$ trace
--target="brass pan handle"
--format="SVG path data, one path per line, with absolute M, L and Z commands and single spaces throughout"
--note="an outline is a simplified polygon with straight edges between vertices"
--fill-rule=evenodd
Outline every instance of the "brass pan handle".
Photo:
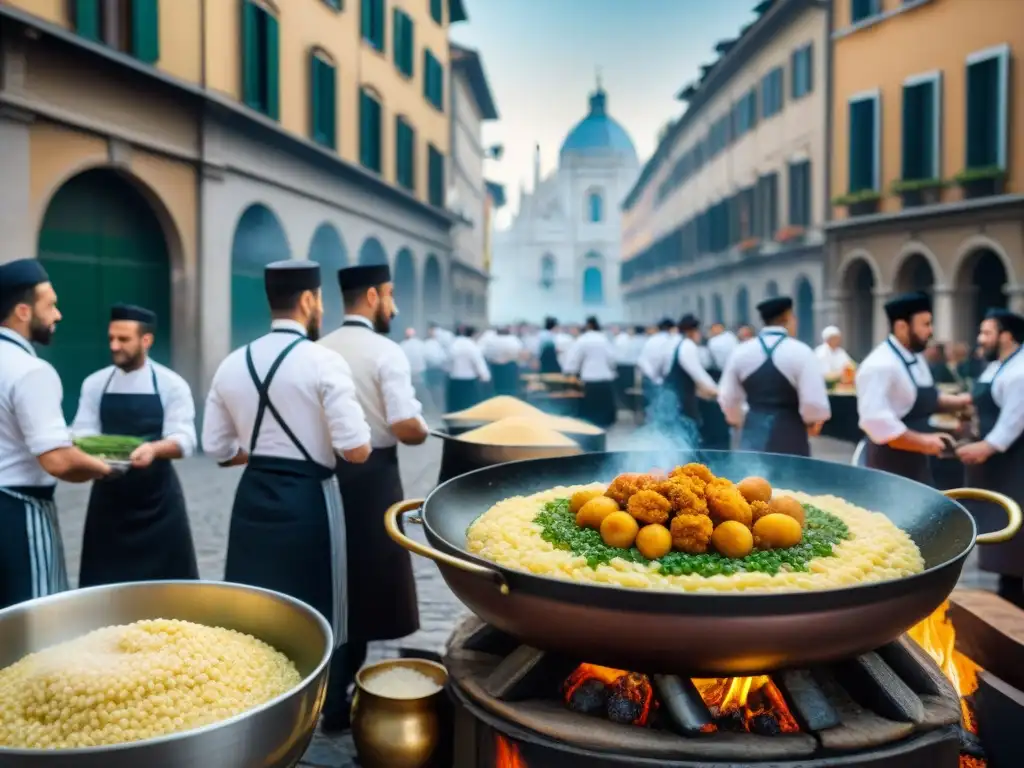
M 502 595 L 509 595 L 509 587 L 505 578 L 499 571 L 449 555 L 430 546 L 422 544 L 406 536 L 399 528 L 398 521 L 403 514 L 420 508 L 424 504 L 424 499 L 413 499 L 399 502 L 389 507 L 385 514 L 384 523 L 387 533 L 395 542 L 408 551 L 434 561 L 463 571 L 469 574 L 487 579 L 495 583 Z M 422 518 L 408 518 L 412 522 L 422 523 Z
M 976 544 L 989 544 L 1002 543 L 1010 540 L 1017 534 L 1022 524 L 1022 509 L 1014 500 L 1000 493 L 978 488 L 957 488 L 941 492 L 948 498 L 956 500 L 962 499 L 984 501 L 992 503 L 1002 507 L 1007 514 L 1008 523 L 1003 529 L 983 534 L 979 534 L 976 538 Z

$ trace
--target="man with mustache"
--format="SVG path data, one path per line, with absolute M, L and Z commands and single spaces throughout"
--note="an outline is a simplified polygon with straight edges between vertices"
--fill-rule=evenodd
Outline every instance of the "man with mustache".
M 1024 316 L 1001 309 L 992 309 L 981 323 L 978 342 L 989 363 L 973 386 L 972 395 L 978 419 L 979 440 L 960 447 L 956 454 L 966 466 L 966 485 L 988 489 L 1005 494 L 1019 503 L 1024 501 L 1024 437 L 1024 355 L 1020 354 L 1024 333 Z M 982 569 L 999 574 L 999 595 L 1024 608 L 1024 538 L 1016 537 L 1010 541 L 980 548 L 979 565 Z M 996 530 L 1004 524 L 1006 513 L 990 504 L 970 502 L 968 507 L 976 517 L 982 530 Z
M 891 331 L 888 337 L 867 356 L 856 374 L 859 427 L 868 435 L 867 466 L 900 475 L 930 485 L 934 483 L 929 458 L 938 455 L 953 445 L 953 438 L 947 434 L 934 432 L 929 425 L 929 418 L 937 412 L 959 410 L 971 404 L 971 395 L 942 395 L 937 389 L 923 353 L 932 335 L 932 301 L 925 293 L 915 292 L 896 296 L 885 305 Z
M 345 310 L 343 326 L 325 337 L 319 345 L 344 359 L 351 369 L 358 399 L 370 427 L 371 457 L 359 466 L 339 463 L 337 473 L 345 514 L 348 539 L 349 639 L 341 660 L 332 665 L 321 727 L 328 732 L 339 732 L 349 726 L 348 688 L 366 658 L 368 642 L 403 638 L 420 628 L 416 589 L 410 554 L 390 539 L 382 525 L 386 509 L 404 498 L 397 455 L 397 444 L 421 445 L 429 434 L 411 378 L 410 364 L 400 346 L 386 336 L 396 312 L 390 269 L 386 264 L 348 267 L 337 272 Z
M 147 357 L 154 340 L 157 318 L 154 312 L 139 306 L 117 304 L 111 309 L 108 336 L 113 364 L 85 378 L 72 431 L 76 438 L 103 434 L 132 436 L 146 440 L 129 456 L 133 468 L 123 476 L 92 485 L 86 517 L 79 580 L 79 587 L 125 582 L 155 580 L 198 579 L 198 567 L 182 487 L 170 461 L 192 455 L 196 449 L 195 410 L 191 389 L 181 376 Z
M 62 385 L 55 369 L 37 356 L 33 344 L 48 345 L 60 318 L 56 294 L 42 265 L 36 259 L 22 259 L 0 265 L 0 608 L 68 589 L 63 549 L 54 496 L 57 478 L 71 482 L 84 482 L 112 475 L 110 465 L 75 448 L 61 409 Z

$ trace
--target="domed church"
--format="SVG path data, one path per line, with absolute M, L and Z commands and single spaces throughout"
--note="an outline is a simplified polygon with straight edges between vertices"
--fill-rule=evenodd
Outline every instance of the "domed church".
M 625 320 L 619 287 L 620 241 L 620 204 L 637 178 L 640 166 L 634 146 L 625 129 L 608 114 L 608 96 L 599 82 L 590 97 L 588 114 L 571 129 L 560 147 L 558 170 L 541 179 L 540 174 L 540 148 L 535 151 L 532 191 L 520 190 L 519 208 L 509 228 L 494 233 L 489 303 L 491 323 L 500 324 L 518 321 L 539 322 L 548 314 L 565 323 L 582 322 L 586 316 L 595 315 L 604 323 Z

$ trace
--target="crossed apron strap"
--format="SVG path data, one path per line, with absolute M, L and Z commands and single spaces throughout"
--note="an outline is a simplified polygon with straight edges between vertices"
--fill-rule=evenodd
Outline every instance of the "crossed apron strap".
M 786 338 L 784 334 L 777 334 L 774 333 L 766 335 L 779 336 L 778 340 L 770 347 L 765 343 L 764 335 L 759 334 L 758 337 L 759 342 L 768 360 L 772 360 L 774 351 L 777 349 Z
M 159 396 L 159 390 L 155 367 L 150 364 L 152 386 L 154 395 Z M 117 370 L 116 365 L 107 380 L 101 393 L 101 395 L 106 394 Z
M 282 418 L 276 408 L 269 399 L 269 386 L 284 360 L 298 344 L 306 340 L 305 336 L 300 336 L 285 347 L 272 364 L 265 378 L 261 381 L 255 369 L 251 353 L 251 344 L 246 346 L 246 361 L 249 373 L 259 395 L 259 401 L 249 447 L 250 455 L 254 452 L 261 427 L 267 410 L 271 413 L 282 429 L 307 462 L 315 462 L 311 456 L 290 428 Z

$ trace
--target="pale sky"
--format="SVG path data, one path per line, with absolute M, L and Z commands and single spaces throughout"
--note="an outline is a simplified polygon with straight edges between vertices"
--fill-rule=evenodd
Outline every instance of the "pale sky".
M 540 143 L 542 174 L 555 169 L 559 147 L 569 131 L 586 113 L 598 69 L 608 97 L 608 112 L 628 131 L 643 163 L 655 149 L 659 130 L 682 112 L 684 104 L 675 100 L 675 94 L 698 75 L 700 65 L 714 61 L 716 42 L 737 36 L 741 27 L 752 20 L 756 0 L 464 0 L 470 21 L 452 26 L 451 37 L 456 43 L 479 50 L 501 120 L 484 124 L 484 145 L 503 144 L 505 151 L 501 162 L 487 161 L 486 177 L 505 185 L 511 209 L 517 205 L 520 182 L 532 185 L 534 144 Z M 507 222 L 509 210 L 498 221 Z

